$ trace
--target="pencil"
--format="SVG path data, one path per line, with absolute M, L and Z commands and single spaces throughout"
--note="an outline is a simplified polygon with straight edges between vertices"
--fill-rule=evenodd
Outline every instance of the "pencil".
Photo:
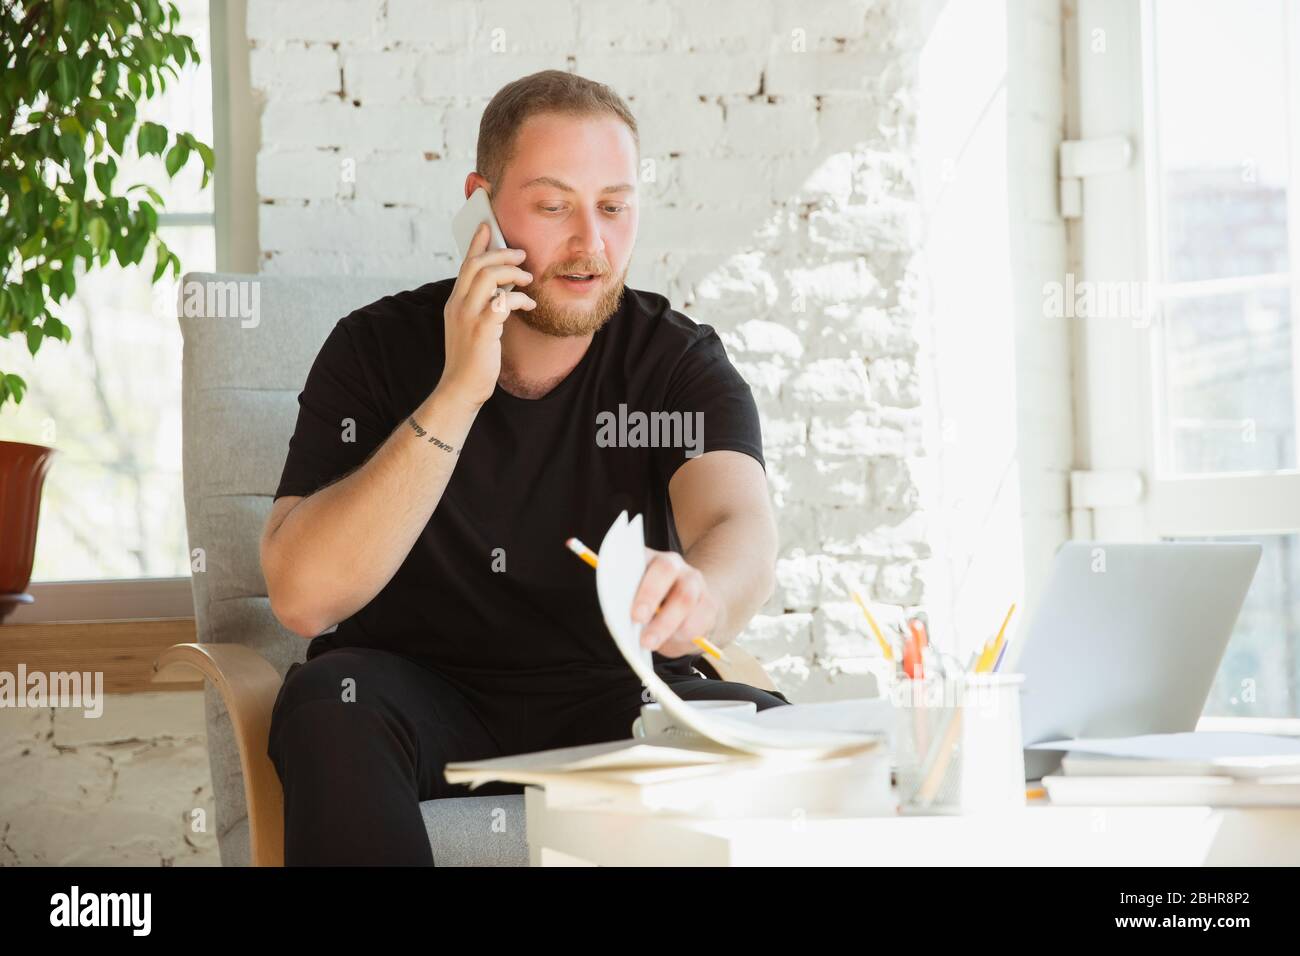
M 995 640 L 987 645 L 977 661 L 975 668 L 977 673 L 984 673 L 990 671 L 994 665 L 1000 653 L 1008 624 L 1014 612 L 1016 605 L 1012 602 Z
M 935 752 L 933 760 L 929 762 L 917 795 L 923 807 L 929 807 L 937 795 L 943 782 L 962 730 L 962 711 L 955 707 L 948 717 L 944 734 Z M 923 759 L 928 755 L 928 747 L 917 751 Z
M 596 554 L 576 537 L 572 537 L 566 540 L 566 547 L 591 567 L 595 569 L 598 565 L 598 559 Z M 714 644 L 701 635 L 691 639 L 701 650 L 715 658 L 729 663 L 730 659 Z
M 993 672 L 998 672 L 1001 664 L 1005 656 L 1010 643 L 1010 641 L 1005 641 L 1002 646 L 1001 650 L 998 655 L 992 669 Z
M 714 644 L 702 636 L 698 636 L 692 639 L 693 644 L 694 643 L 707 653 L 718 659 L 729 662 L 729 658 Z
M 566 546 L 575 554 L 591 567 L 596 569 L 598 562 L 596 554 L 575 537 L 572 537 L 566 540 Z
M 871 614 L 866 604 L 856 591 L 850 591 L 851 595 L 863 612 L 878 643 L 886 660 L 893 662 L 895 658 L 892 648 L 883 635 L 877 623 Z

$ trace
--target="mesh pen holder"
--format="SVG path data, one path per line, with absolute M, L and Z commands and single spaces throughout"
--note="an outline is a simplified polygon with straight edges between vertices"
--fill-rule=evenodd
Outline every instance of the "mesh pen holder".
M 897 712 L 895 744 L 896 774 L 900 814 L 960 814 L 1011 810 L 1025 807 L 1024 765 L 1020 721 L 1020 691 L 1025 677 L 1021 674 L 982 673 L 915 681 L 899 680 L 890 689 Z

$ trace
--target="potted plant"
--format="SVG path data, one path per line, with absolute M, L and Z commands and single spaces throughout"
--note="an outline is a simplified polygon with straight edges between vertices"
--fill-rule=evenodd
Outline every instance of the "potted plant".
M 154 283 L 170 265 L 175 278 L 182 272 L 179 259 L 158 236 L 158 213 L 164 204 L 157 191 L 144 183 L 122 187 L 116 163 L 132 150 L 140 156 L 158 155 L 171 177 L 195 158 L 202 164 L 202 184 L 206 187 L 214 165 L 213 149 L 187 132 L 174 133 L 158 123 L 137 120 L 137 105 L 165 90 L 167 78 L 198 57 L 193 39 L 177 32 L 180 18 L 176 5 L 155 0 L 0 0 L 0 267 L 0 337 L 22 335 L 33 357 L 47 338 L 70 342 L 71 330 L 58 318 L 59 304 L 75 293 L 77 272 L 106 266 L 114 256 L 122 267 L 140 263 L 151 247 L 155 254 Z M 47 446 L 0 440 L 0 623 L 17 604 L 28 602 L 41 490 L 55 449 Z M 0 422 L 6 405 L 21 403 L 27 382 L 0 367 Z

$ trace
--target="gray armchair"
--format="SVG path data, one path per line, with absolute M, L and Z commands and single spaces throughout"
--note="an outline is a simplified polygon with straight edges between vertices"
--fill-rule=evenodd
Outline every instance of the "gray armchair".
M 297 398 L 318 350 L 337 320 L 352 310 L 398 290 L 418 287 L 428 279 L 301 278 L 191 273 L 183 279 L 181 306 L 192 283 L 234 295 L 204 297 L 200 314 L 179 316 L 184 341 L 182 400 L 184 490 L 198 643 L 175 645 L 155 662 L 155 682 L 190 681 L 197 670 L 205 679 L 205 710 L 219 849 L 223 865 L 283 865 L 283 807 L 280 780 L 266 752 L 272 706 L 289 665 L 304 660 L 308 641 L 284 628 L 271 612 L 259 560 L 259 536 L 271 505 L 297 415 Z M 421 808 L 437 865 L 528 865 L 523 797 L 519 796 L 472 796 L 426 801 Z M 727 652 L 732 662 L 708 675 L 776 689 L 755 659 L 732 645 Z M 257 283 L 259 315 L 243 321 L 230 305 L 239 302 L 238 284 Z M 483 802 L 507 811 L 506 836 L 483 832 Z

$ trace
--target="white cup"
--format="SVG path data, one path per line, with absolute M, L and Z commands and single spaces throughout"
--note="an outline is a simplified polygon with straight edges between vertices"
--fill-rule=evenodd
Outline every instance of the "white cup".
M 633 737 L 643 737 L 661 733 L 670 730 L 685 730 L 674 723 L 674 719 L 658 702 L 642 705 L 641 716 L 634 721 L 632 732 Z M 757 704 L 752 701 L 722 700 L 694 700 L 682 702 L 687 706 L 695 710 L 700 710 L 723 716 L 743 718 L 757 713 Z

